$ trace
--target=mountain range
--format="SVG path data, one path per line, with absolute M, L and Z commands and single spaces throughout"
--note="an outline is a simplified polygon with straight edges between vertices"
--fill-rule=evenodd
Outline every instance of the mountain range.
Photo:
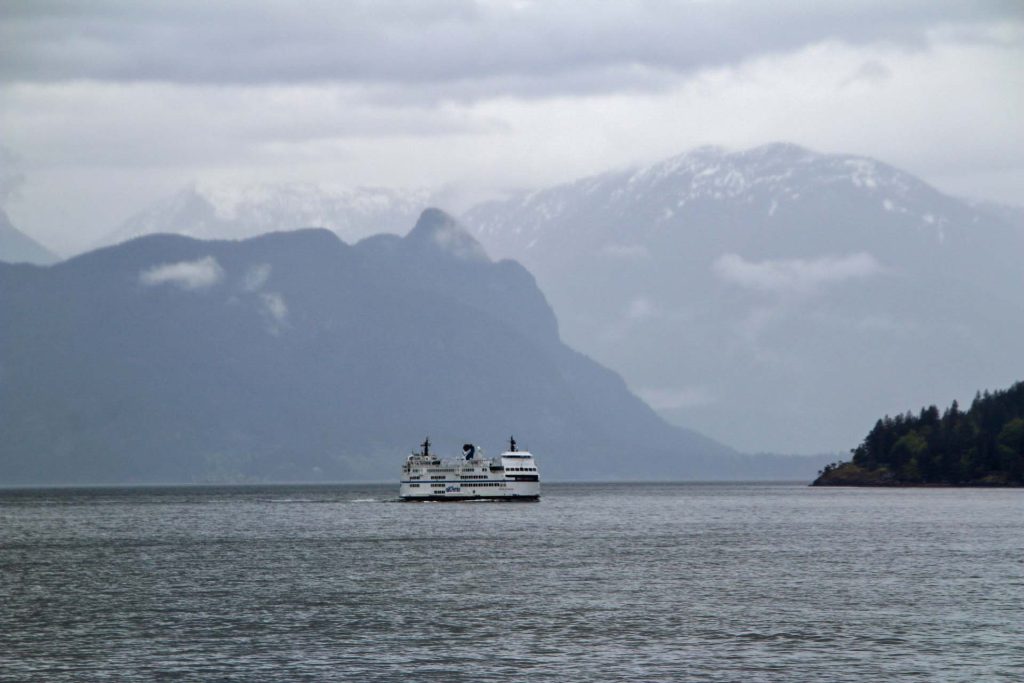
M 274 233 L 241 241 L 206 241 L 175 235 L 150 235 L 44 267 L 0 264 L 0 483 L 9 484 L 393 479 L 404 453 L 429 435 L 441 452 L 455 453 L 462 442 L 474 441 L 493 452 L 511 434 L 537 454 L 547 477 L 563 479 L 811 478 L 824 459 L 745 456 L 697 433 L 668 424 L 632 394 L 618 376 L 560 342 L 556 318 L 530 274 L 515 261 L 492 261 L 478 242 L 444 212 L 428 209 L 405 237 L 377 235 L 350 246 L 323 228 Z
M 971 397 L 978 386 L 998 386 L 1024 376 L 1020 339 L 1024 338 L 1024 230 L 1019 209 L 966 201 L 944 194 L 912 175 L 874 159 L 844 154 L 822 154 L 790 144 L 771 144 L 738 153 L 707 146 L 644 168 L 611 172 L 477 206 L 462 218 L 491 253 L 519 260 L 533 272 L 558 315 L 565 341 L 624 375 L 628 385 L 665 416 L 744 450 L 818 452 L 854 446 L 880 413 L 898 413 L 941 396 Z
M 674 424 L 693 428 L 746 452 L 841 452 L 855 445 L 879 414 L 900 412 L 942 396 L 969 399 L 978 386 L 1002 386 L 1024 375 L 1018 340 L 1024 332 L 1023 270 L 1018 261 L 1024 250 L 1024 209 L 948 196 L 912 174 L 865 156 L 819 153 L 795 145 L 779 143 L 737 152 L 705 146 L 648 166 L 618 170 L 477 205 L 460 217 L 489 254 L 522 262 L 533 274 L 557 315 L 565 343 L 622 374 L 629 388 Z M 240 239 L 272 230 L 317 226 L 330 228 L 349 243 L 379 232 L 402 233 L 424 206 L 438 198 L 420 190 L 349 189 L 291 184 L 246 186 L 192 186 L 134 216 L 103 240 L 104 245 L 146 234 L 168 232 L 209 239 Z

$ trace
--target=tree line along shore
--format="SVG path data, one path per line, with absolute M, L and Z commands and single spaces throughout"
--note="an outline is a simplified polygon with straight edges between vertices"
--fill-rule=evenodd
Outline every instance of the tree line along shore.
M 921 410 L 917 415 L 910 413 L 880 419 L 859 446 L 851 451 L 852 459 L 826 465 L 812 485 L 820 486 L 1024 486 L 1024 382 L 1018 382 L 1006 390 L 979 392 L 965 413 L 955 401 L 942 413 L 934 404 Z

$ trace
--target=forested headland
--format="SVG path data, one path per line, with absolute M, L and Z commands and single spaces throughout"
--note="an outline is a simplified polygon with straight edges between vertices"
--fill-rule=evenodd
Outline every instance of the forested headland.
M 826 465 L 812 485 L 905 486 L 928 485 L 971 486 L 1024 486 L 1024 382 L 1018 382 L 1006 390 L 978 393 L 967 411 L 963 412 L 955 401 L 943 412 L 934 405 L 921 409 L 917 415 L 910 413 L 880 419 L 859 446 L 852 450 L 852 460 Z

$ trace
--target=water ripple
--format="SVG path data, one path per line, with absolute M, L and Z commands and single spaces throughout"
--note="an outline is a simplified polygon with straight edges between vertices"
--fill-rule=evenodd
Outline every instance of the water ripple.
M 96 681 L 186 680 L 537 681 L 736 681 L 1013 680 L 1023 670 L 1024 536 L 1020 493 L 1009 491 L 871 491 L 759 485 L 549 485 L 539 506 L 355 505 L 393 500 L 393 487 L 267 487 L 63 490 L 0 492 L 0 680 Z

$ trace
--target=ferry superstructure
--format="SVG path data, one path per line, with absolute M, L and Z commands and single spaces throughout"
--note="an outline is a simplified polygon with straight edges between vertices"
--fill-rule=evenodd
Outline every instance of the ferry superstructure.
M 537 501 L 540 496 L 539 473 L 532 453 L 518 449 L 514 438 L 510 438 L 508 450 L 493 458 L 486 458 L 482 450 L 471 444 L 463 445 L 463 459 L 442 460 L 430 451 L 429 437 L 421 446 L 421 450 L 408 455 L 402 467 L 400 490 L 400 499 L 407 501 L 449 501 L 472 500 Z

